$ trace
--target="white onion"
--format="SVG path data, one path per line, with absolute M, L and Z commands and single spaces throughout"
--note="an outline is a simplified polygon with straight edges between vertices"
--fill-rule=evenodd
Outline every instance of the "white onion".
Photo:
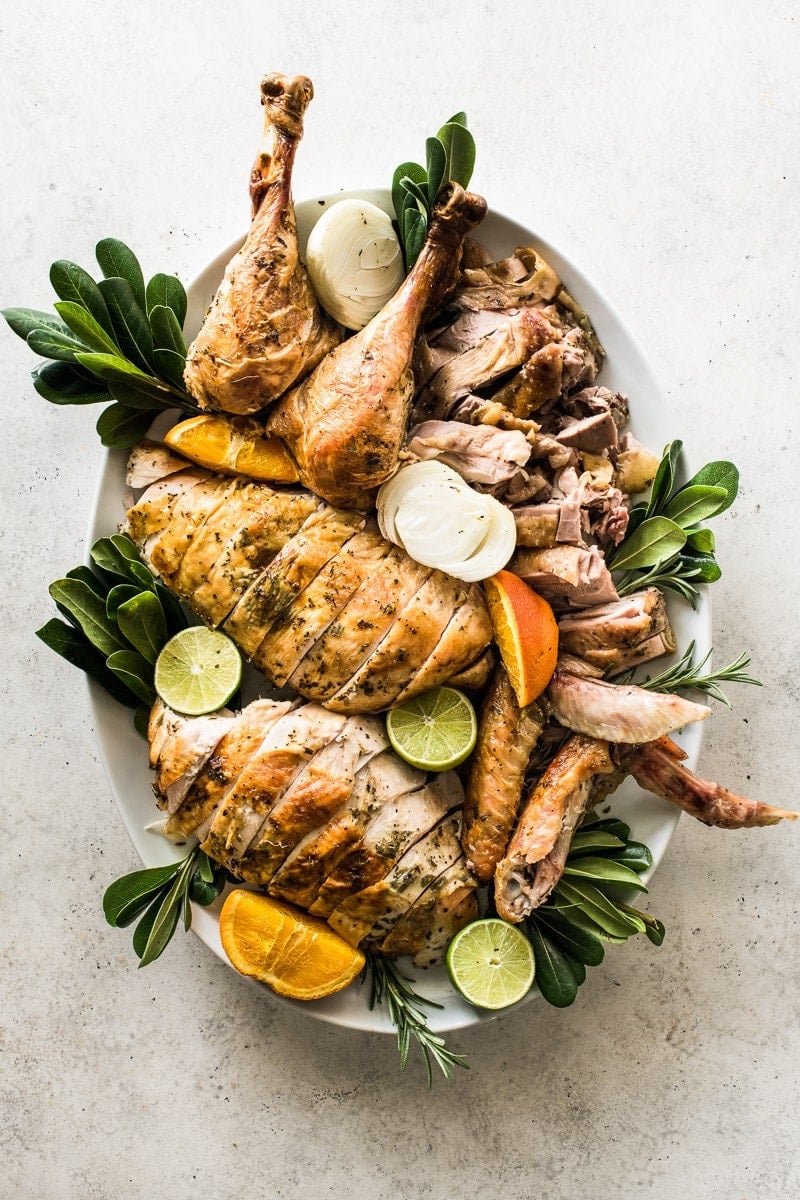
M 335 203 L 323 214 L 310 233 L 306 252 L 307 266 L 313 287 L 321 304 L 331 316 L 351 330 L 361 330 L 395 293 L 405 278 L 404 264 L 400 245 L 389 217 L 383 210 L 368 202 L 355 199 L 345 199 Z
M 476 492 L 452 469 L 436 461 L 423 461 L 404 467 L 379 490 L 377 500 L 378 523 L 384 537 L 403 548 L 415 561 L 444 571 L 468 583 L 488 578 L 504 567 L 513 553 L 516 543 L 516 526 L 512 512 L 493 497 Z

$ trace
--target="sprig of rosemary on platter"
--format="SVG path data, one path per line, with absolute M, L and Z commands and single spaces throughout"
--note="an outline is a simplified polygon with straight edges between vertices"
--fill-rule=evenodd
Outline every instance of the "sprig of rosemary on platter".
M 581 825 L 574 837 L 563 875 L 549 899 L 526 919 L 525 928 L 533 947 L 536 966 L 536 983 L 544 999 L 554 1007 L 567 1007 L 573 1003 L 586 977 L 586 967 L 599 965 L 604 959 L 604 943 L 620 943 L 637 934 L 643 934 L 656 945 L 661 945 L 665 935 L 663 923 L 615 898 L 621 887 L 647 892 L 639 876 L 652 865 L 652 854 L 645 844 L 630 840 L 630 827 L 618 818 L 591 819 Z
M 369 1009 L 385 1004 L 390 1018 L 397 1031 L 397 1044 L 400 1057 L 401 1070 L 405 1071 L 413 1039 L 420 1050 L 426 1067 L 428 1087 L 432 1087 L 434 1063 L 448 1080 L 452 1077 L 454 1068 L 470 1069 L 464 1056 L 454 1053 L 447 1048 L 443 1037 L 433 1032 L 428 1025 L 424 1007 L 439 1008 L 443 1006 L 417 993 L 412 986 L 412 981 L 402 974 L 394 961 L 368 954 L 367 965 L 371 982 Z
M 392 198 L 407 270 L 411 269 L 424 243 L 434 204 L 441 188 L 451 180 L 466 188 L 472 176 L 476 153 L 474 140 L 467 127 L 467 113 L 459 112 L 450 117 L 434 137 L 426 139 L 426 167 L 416 162 L 404 162 L 395 170 L 392 185 Z
M 703 669 L 709 661 L 713 648 L 696 664 L 694 660 L 696 645 L 693 639 L 686 650 L 676 662 L 660 673 L 637 682 L 641 688 L 663 692 L 674 692 L 691 689 L 702 692 L 721 702 L 730 708 L 731 704 L 719 685 L 724 682 L 732 682 L 760 686 L 762 682 L 747 674 L 747 669 L 750 665 L 750 657 L 743 653 L 725 667 L 703 673 Z
M 57 653 L 95 679 L 116 701 L 135 710 L 134 726 L 145 737 L 149 711 L 155 699 L 154 666 L 159 651 L 170 637 L 188 624 L 178 601 L 149 572 L 132 540 L 119 534 L 97 540 L 90 551 L 96 571 L 84 566 L 75 567 L 50 585 L 49 592 L 66 621 L 54 617 L 36 631 L 36 636 Z
M 139 959 L 139 968 L 149 965 L 161 955 L 173 936 L 182 917 L 184 930 L 189 931 L 192 918 L 190 900 L 207 907 L 219 896 L 228 878 L 226 870 L 211 860 L 197 845 L 183 859 L 165 866 L 135 871 L 118 879 L 107 888 L 103 898 L 103 908 L 107 922 L 114 927 L 126 927 L 139 918 L 133 936 L 133 947 Z
M 614 574 L 623 573 L 615 580 L 618 593 L 623 596 L 650 585 L 674 592 L 696 607 L 699 596 L 697 583 L 717 581 L 722 573 L 714 555 L 715 545 L 713 533 L 700 523 L 726 511 L 737 497 L 739 472 L 733 463 L 722 460 L 708 463 L 684 485 L 675 488 L 676 471 L 683 444 L 677 439 L 667 445 L 655 476 L 649 499 L 631 509 L 626 537 L 615 551 L 608 555 L 608 565 Z
M 48 360 L 33 372 L 34 388 L 43 398 L 57 405 L 109 403 L 97 420 L 97 430 L 105 447 L 128 449 L 145 435 L 157 411 L 177 408 L 190 413 L 200 412 L 182 384 L 187 349 L 183 331 L 188 302 L 184 288 L 176 277 L 158 273 L 145 285 L 142 269 L 134 252 L 118 239 L 106 238 L 97 243 L 96 257 L 104 277 L 97 281 L 78 264 L 63 259 L 51 264 L 50 279 L 59 301 L 55 303 L 56 315 L 28 308 L 8 308 L 1 312 L 8 324 L 37 354 Z

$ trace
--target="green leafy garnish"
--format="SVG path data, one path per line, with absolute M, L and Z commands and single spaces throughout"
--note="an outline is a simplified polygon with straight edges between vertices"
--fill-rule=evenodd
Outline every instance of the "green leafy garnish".
M 678 661 L 657 675 L 638 682 L 639 687 L 662 692 L 673 692 L 690 689 L 702 692 L 730 707 L 730 702 L 719 685 L 724 682 L 733 682 L 761 686 L 761 682 L 746 673 L 751 659 L 744 653 L 725 667 L 703 673 L 703 669 L 711 656 L 712 647 L 699 663 L 695 663 L 694 658 L 696 646 L 693 639 Z
M 147 432 L 155 411 L 177 408 L 189 413 L 200 412 L 182 384 L 187 347 L 182 332 L 188 306 L 184 289 L 177 278 L 158 273 L 145 285 L 142 269 L 133 251 L 117 239 L 107 238 L 98 243 L 95 254 L 104 277 L 98 282 L 79 265 L 61 259 L 51 265 L 50 280 L 59 299 L 54 305 L 58 316 L 27 308 L 9 308 L 2 312 L 8 324 L 37 354 L 49 360 L 33 372 L 34 388 L 43 398 L 57 405 L 107 403 L 96 424 L 103 445 L 120 450 L 131 447 Z
M 416 1042 L 422 1054 L 427 1074 L 428 1088 L 432 1087 L 432 1064 L 436 1064 L 447 1079 L 451 1078 L 455 1067 L 470 1069 L 465 1057 L 447 1049 L 444 1038 L 429 1029 L 424 1008 L 441 1008 L 442 1006 L 416 993 L 409 979 L 403 975 L 393 961 L 378 956 L 368 956 L 367 964 L 371 978 L 370 1011 L 378 1005 L 386 1004 L 389 1016 L 397 1031 L 397 1043 L 402 1071 L 407 1066 L 412 1039 Z
M 171 939 L 181 918 L 185 931 L 191 928 L 191 899 L 203 906 L 211 904 L 221 892 L 227 880 L 227 872 L 196 846 L 182 860 L 166 866 L 135 871 L 120 878 L 109 886 L 103 897 L 103 908 L 107 922 L 113 927 L 126 927 L 140 917 L 133 936 L 133 945 L 141 967 L 147 966 L 161 955 Z
M 616 583 L 618 593 L 622 596 L 651 585 L 680 594 L 695 608 L 699 595 L 697 584 L 720 579 L 721 571 L 714 555 L 714 540 L 712 532 L 700 524 L 730 507 L 737 494 L 739 477 L 735 465 L 724 460 L 708 463 L 684 485 L 675 489 L 675 478 L 683 442 L 676 439 L 667 445 L 653 483 L 649 500 L 635 506 L 630 513 L 627 534 L 620 546 L 607 558 L 611 571 L 623 573 Z
M 654 918 L 618 901 L 612 892 L 621 886 L 647 891 L 638 876 L 652 865 L 652 855 L 645 844 L 630 840 L 630 828 L 617 818 L 591 820 L 581 825 L 574 837 L 562 877 L 547 901 L 529 915 L 525 925 L 534 950 L 537 984 L 545 1001 L 557 1007 L 565 1007 L 573 1003 L 586 976 L 586 967 L 599 965 L 604 959 L 604 943 L 620 943 L 637 934 L 644 934 L 658 946 L 664 939 L 664 926 Z
M 451 180 L 466 188 L 471 178 L 475 161 L 475 142 L 467 127 L 466 113 L 460 112 L 453 116 L 441 127 L 436 135 L 426 140 L 426 167 L 414 162 L 403 162 L 394 172 L 392 187 L 392 198 L 407 271 L 411 269 L 423 245 L 436 199 L 441 188 Z
M 173 634 L 186 627 L 187 620 L 177 601 L 150 573 L 133 542 L 123 534 L 97 540 L 90 552 L 96 571 L 80 565 L 50 585 L 50 594 L 66 622 L 54 617 L 35 633 L 52 650 L 99 682 L 119 703 L 137 710 L 133 721 L 138 731 L 146 736 L 147 714 L 155 699 L 154 666 L 159 650 Z

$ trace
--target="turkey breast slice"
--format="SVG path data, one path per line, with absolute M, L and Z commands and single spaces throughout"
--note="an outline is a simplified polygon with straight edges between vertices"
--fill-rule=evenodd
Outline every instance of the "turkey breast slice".
M 425 953 L 429 958 L 438 954 L 442 948 L 441 939 L 444 929 L 449 929 L 447 918 L 451 912 L 459 907 L 467 896 L 475 893 L 477 881 L 470 871 L 463 854 L 434 880 L 399 919 L 379 947 L 381 953 L 393 956 L 413 956 Z
M 448 680 L 462 671 L 481 655 L 492 639 L 493 631 L 481 590 L 475 585 L 470 585 L 465 601 L 454 612 L 432 652 L 396 698 L 397 703 Z

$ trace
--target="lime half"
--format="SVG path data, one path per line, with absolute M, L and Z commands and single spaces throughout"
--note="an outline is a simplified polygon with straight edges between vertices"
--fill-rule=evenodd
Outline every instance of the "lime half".
M 452 768 L 463 762 L 474 748 L 477 736 L 477 723 L 475 711 L 469 699 L 457 689 L 441 686 L 430 690 L 391 709 L 386 720 L 388 737 L 395 751 L 406 761 L 423 770 L 441 772 Z
M 242 673 L 241 655 L 233 642 L 223 633 L 200 626 L 190 626 L 169 639 L 156 659 L 154 679 L 156 691 L 165 704 L 179 713 L 195 716 L 215 711 L 224 706 L 239 687 Z
M 463 928 L 451 941 L 447 953 L 446 964 L 451 981 L 458 992 L 470 1003 L 477 1007 L 490 1010 L 503 1009 L 523 999 L 533 985 L 535 973 L 535 960 L 532 946 L 525 935 L 516 927 L 498 918 L 487 918 L 475 921 Z

